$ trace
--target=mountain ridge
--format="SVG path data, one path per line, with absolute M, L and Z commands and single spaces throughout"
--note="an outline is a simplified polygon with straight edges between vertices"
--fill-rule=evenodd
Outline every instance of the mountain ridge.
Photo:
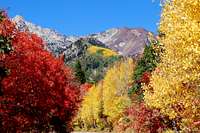
M 37 35 L 43 39 L 46 43 L 47 44 L 46 49 L 51 52 L 57 57 L 61 54 L 64 54 L 66 58 L 74 57 L 79 55 L 82 51 L 84 49 L 82 46 L 78 46 L 75 42 L 79 40 L 83 40 L 87 41 L 91 44 L 97 44 L 97 45 L 109 48 L 119 53 L 119 55 L 126 56 L 130 56 L 136 58 L 140 57 L 142 54 L 145 46 L 149 44 L 150 42 L 149 36 L 153 34 L 152 33 L 142 28 L 130 28 L 126 27 L 122 28 L 112 28 L 105 31 L 91 34 L 84 36 L 68 36 L 61 34 L 54 30 L 48 28 L 44 28 L 42 27 L 27 21 L 21 16 L 17 15 L 12 20 L 16 25 L 17 28 L 21 31 L 28 31 Z

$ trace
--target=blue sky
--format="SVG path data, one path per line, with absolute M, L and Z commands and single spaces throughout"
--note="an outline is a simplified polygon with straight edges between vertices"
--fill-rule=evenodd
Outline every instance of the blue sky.
M 119 27 L 141 28 L 141 27 L 156 33 L 157 29 L 157 24 L 159 21 L 160 15 L 160 11 L 159 0 L 155 0 L 153 3 L 152 0 L 0 0 L 0 8 L 7 9 L 10 17 L 12 17 L 18 14 L 22 16 L 27 20 L 39 25 L 50 28 L 54 29 L 59 32 L 68 35 L 83 35 L 103 31 L 110 28 Z

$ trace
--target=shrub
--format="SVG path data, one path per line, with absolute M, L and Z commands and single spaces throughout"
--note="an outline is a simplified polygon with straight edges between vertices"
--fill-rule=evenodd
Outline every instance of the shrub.
M 132 103 L 131 107 L 125 110 L 124 115 L 116 125 L 115 130 L 119 133 L 121 132 L 122 133 L 130 131 L 137 133 L 160 133 L 166 130 L 167 125 L 165 122 L 164 117 L 160 114 L 159 110 L 154 110 L 147 108 L 143 102 L 139 103 Z

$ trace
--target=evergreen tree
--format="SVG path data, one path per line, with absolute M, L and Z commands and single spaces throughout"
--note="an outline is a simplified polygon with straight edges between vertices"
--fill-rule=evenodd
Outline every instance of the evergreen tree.
M 129 91 L 129 93 L 130 95 L 134 93 L 141 93 L 141 87 L 142 83 L 144 83 L 142 79 L 147 73 L 150 74 L 155 68 L 160 60 L 160 53 L 162 52 L 162 48 L 159 42 L 155 40 L 154 40 L 152 41 L 151 41 L 150 45 L 145 46 L 145 47 L 144 51 L 143 56 L 138 62 L 135 69 L 133 77 L 134 81 L 134 85 L 133 86 Z
M 81 83 L 82 84 L 84 84 L 86 81 L 85 73 L 82 68 L 81 63 L 79 60 L 77 60 L 75 66 L 75 75 L 77 78 Z

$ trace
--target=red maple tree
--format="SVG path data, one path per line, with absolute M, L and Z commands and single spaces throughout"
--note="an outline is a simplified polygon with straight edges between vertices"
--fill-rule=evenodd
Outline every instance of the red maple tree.
M 13 51 L 9 52 L 8 54 L 0 53 L 0 60 L 4 67 L 9 70 L 9 75 L 3 78 L 1 82 L 1 88 L 3 88 L 3 94 L 0 98 L 0 132 L 25 132 L 29 131 L 44 132 L 48 132 L 52 130 L 59 132 L 69 132 L 71 121 L 77 110 L 79 105 L 80 99 L 80 89 L 79 85 L 76 81 L 70 68 L 66 67 L 63 61 L 55 58 L 48 52 L 43 49 L 44 45 L 42 39 L 33 34 L 25 32 L 20 32 L 16 30 L 13 26 L 14 25 L 6 16 L 0 23 L 0 36 L 10 38 L 10 42 L 12 46 Z

